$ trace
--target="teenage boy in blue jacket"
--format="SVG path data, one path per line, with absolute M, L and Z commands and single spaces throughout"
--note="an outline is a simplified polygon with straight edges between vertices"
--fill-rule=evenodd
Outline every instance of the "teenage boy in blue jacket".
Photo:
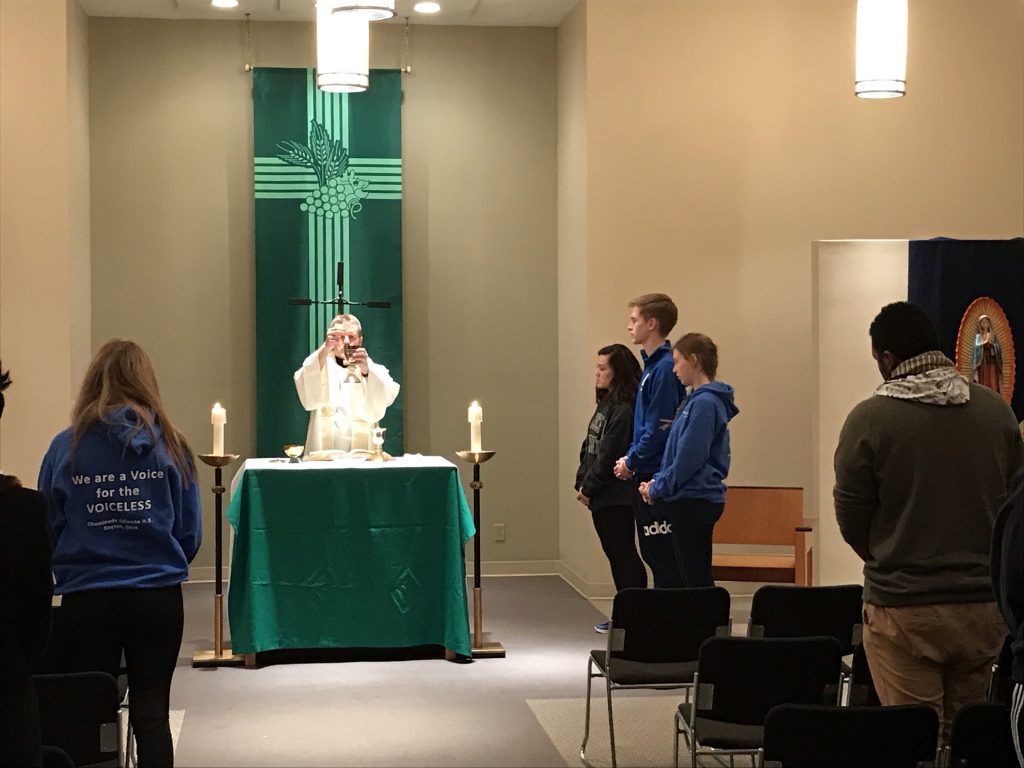
M 671 298 L 663 294 L 645 294 L 630 302 L 629 334 L 634 344 L 640 345 L 644 368 L 634 410 L 633 439 L 627 454 L 618 460 L 614 473 L 621 479 L 633 479 L 636 486 L 649 481 L 660 468 L 669 430 L 674 416 L 686 397 L 685 389 L 673 372 L 671 345 L 667 339 L 678 319 L 678 310 Z M 655 588 L 684 587 L 681 572 L 677 565 L 671 539 L 671 525 L 663 503 L 646 504 L 636 492 L 633 497 L 633 507 L 642 557 L 652 570 Z

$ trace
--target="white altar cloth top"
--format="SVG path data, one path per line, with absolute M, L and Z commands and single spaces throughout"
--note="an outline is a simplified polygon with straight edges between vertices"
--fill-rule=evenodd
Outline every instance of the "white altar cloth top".
M 376 462 L 368 461 L 364 458 L 335 458 L 328 460 L 306 460 L 294 463 L 285 458 L 253 458 L 245 460 L 233 479 L 231 485 L 231 495 L 233 495 L 246 469 L 293 471 L 300 471 L 309 469 L 330 470 L 372 470 L 396 468 L 456 467 L 453 463 L 444 457 L 418 454 L 405 454 L 384 462 Z

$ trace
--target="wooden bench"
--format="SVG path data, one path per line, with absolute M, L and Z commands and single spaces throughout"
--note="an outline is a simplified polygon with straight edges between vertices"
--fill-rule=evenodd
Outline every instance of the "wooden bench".
M 754 554 L 713 553 L 712 567 L 714 580 L 766 582 L 781 582 L 807 586 L 812 584 L 813 569 L 812 548 L 809 534 L 813 529 L 811 523 L 803 517 L 803 489 L 795 488 L 730 486 L 727 491 L 725 509 L 714 529 L 713 543 L 725 545 L 752 545 L 789 546 L 793 548 L 793 554 Z

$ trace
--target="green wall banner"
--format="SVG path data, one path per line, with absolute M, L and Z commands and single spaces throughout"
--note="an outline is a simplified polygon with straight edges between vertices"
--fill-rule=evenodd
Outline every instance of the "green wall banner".
M 372 70 L 369 90 L 355 94 L 324 93 L 316 89 L 314 69 L 256 68 L 253 74 L 256 293 L 257 449 L 259 456 L 282 456 L 282 444 L 304 442 L 309 418 L 299 403 L 292 376 L 307 355 L 320 345 L 337 305 L 289 305 L 289 298 L 331 300 L 337 296 L 336 274 L 342 264 L 346 299 L 357 301 L 390 301 L 391 309 L 350 307 L 363 323 L 364 343 L 372 359 L 386 366 L 395 380 L 402 384 L 402 239 L 401 78 L 398 70 Z M 385 449 L 394 454 L 403 453 L 403 398 L 401 393 L 381 424 L 387 428 Z

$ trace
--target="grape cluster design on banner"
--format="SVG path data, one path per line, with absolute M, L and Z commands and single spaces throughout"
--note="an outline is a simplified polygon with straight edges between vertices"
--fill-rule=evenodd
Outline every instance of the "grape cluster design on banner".
M 363 206 L 361 201 L 368 196 L 368 181 L 359 177 L 349 165 L 349 153 L 339 140 L 333 140 L 323 124 L 311 120 L 307 146 L 291 140 L 277 144 L 282 153 L 277 156 L 287 164 L 310 168 L 317 176 L 317 186 L 300 205 L 300 210 L 324 219 L 345 218 L 356 218 Z

